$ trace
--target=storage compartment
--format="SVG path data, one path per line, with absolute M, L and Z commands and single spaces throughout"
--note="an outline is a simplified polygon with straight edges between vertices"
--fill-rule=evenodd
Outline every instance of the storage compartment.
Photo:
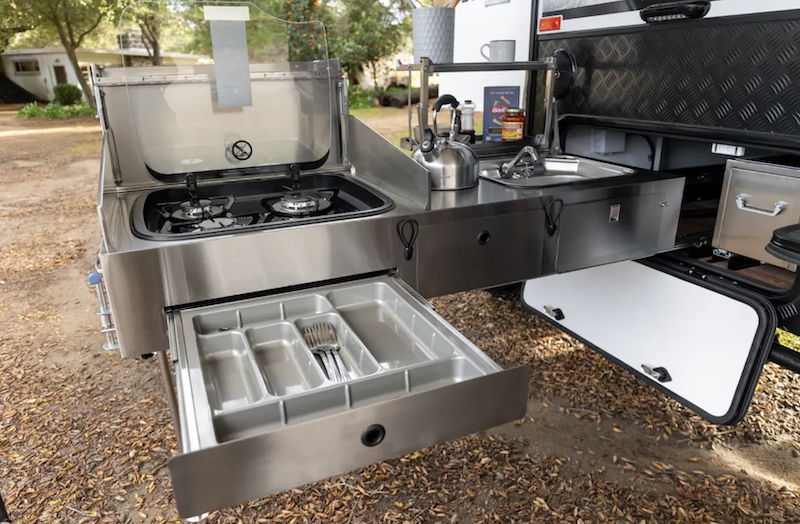
M 525 366 L 504 371 L 444 321 L 405 284 L 391 277 L 375 278 L 237 302 L 199 307 L 174 313 L 170 329 L 181 419 L 183 453 L 169 462 L 180 515 L 188 517 L 284 490 L 519 418 L 526 412 L 529 368 Z M 344 381 L 333 380 L 320 357 L 312 352 L 303 334 L 304 328 L 324 321 L 333 327 L 339 356 L 347 371 Z
M 545 228 L 544 211 L 537 210 L 521 213 L 484 217 L 471 220 L 460 220 L 456 223 L 433 224 L 420 227 L 417 250 L 418 284 L 416 288 L 423 296 L 432 297 L 469 290 L 498 286 L 537 277 L 541 274 L 542 244 Z
M 667 202 L 664 193 L 659 192 L 629 197 L 625 197 L 567 206 L 562 211 L 558 225 L 558 243 L 556 265 L 556 272 L 561 273 L 624 260 L 631 260 L 652 255 L 657 252 L 662 221 L 663 203 Z
M 333 292 L 328 296 L 339 312 L 359 337 L 367 346 L 383 369 L 394 369 L 421 363 L 434 358 L 433 351 L 436 358 L 443 358 L 453 355 L 455 350 L 452 346 L 435 344 L 435 332 L 431 325 L 427 322 L 386 285 L 376 285 L 360 286 Z
M 729 160 L 726 166 L 722 192 L 712 245 L 730 252 L 774 265 L 778 267 L 796 270 L 795 265 L 768 254 L 765 248 L 770 241 L 774 230 L 800 222 L 800 170 L 781 166 L 750 161 Z
M 238 333 L 232 333 L 197 338 L 198 351 L 201 358 L 201 368 L 209 401 L 216 411 L 227 410 L 251 404 L 263 398 L 266 392 L 255 371 L 254 362 L 242 336 Z
M 246 332 L 247 338 L 254 352 L 257 364 L 266 382 L 269 393 L 276 396 L 284 396 L 302 392 L 321 386 L 326 379 L 311 353 L 303 342 L 300 335 L 291 323 L 284 322 L 279 324 L 251 329 Z
M 739 422 L 746 412 L 773 341 L 777 322 L 775 311 L 766 299 L 710 278 L 705 279 L 687 274 L 686 269 L 676 264 L 660 261 L 656 257 L 643 263 L 627 261 L 529 281 L 524 284 L 522 298 L 527 307 L 623 367 L 714 423 L 727 425 Z

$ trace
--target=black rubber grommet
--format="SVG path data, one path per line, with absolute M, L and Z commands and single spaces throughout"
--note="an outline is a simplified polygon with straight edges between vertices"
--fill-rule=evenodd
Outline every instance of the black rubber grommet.
M 384 426 L 378 424 L 374 424 L 366 427 L 361 434 L 361 440 L 362 444 L 368 447 L 373 447 L 378 445 L 384 440 L 386 433 Z
M 487 245 L 491 237 L 491 234 L 487 231 L 483 231 L 478 235 L 477 240 L 480 245 Z

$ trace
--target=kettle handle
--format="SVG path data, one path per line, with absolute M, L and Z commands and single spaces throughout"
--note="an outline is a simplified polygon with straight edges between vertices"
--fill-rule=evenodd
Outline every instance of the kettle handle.
M 445 94 L 438 98 L 433 104 L 432 111 L 437 112 L 445 105 L 450 105 L 454 109 L 460 104 L 454 96 L 449 94 Z
M 434 137 L 433 133 L 430 128 L 425 128 L 423 136 L 423 140 L 420 146 L 420 152 L 427 153 L 431 152 L 434 148 Z
M 459 104 L 457 100 L 454 96 L 449 94 L 445 94 L 438 98 L 434 103 L 432 108 L 433 116 L 433 121 L 434 135 L 438 137 L 438 130 L 437 121 L 438 113 L 444 105 L 450 105 L 453 109 L 457 108 Z

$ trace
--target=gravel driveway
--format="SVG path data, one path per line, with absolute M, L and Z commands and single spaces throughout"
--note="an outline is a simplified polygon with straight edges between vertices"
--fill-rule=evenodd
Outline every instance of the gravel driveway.
M 525 418 L 508 425 L 211 515 L 209 522 L 475 523 L 480 522 L 639 523 L 703 522 L 800 523 L 800 379 L 770 364 L 765 370 L 746 422 L 734 428 L 712 426 L 524 311 L 513 293 L 503 296 L 472 292 L 434 299 L 437 310 L 503 367 L 532 362 L 530 411 Z M 100 133 L 92 119 L 53 123 L 18 121 L 0 107 L 0 324 L 0 490 L 16 522 L 56 523 L 177 522 L 166 464 L 177 448 L 155 361 L 129 360 L 102 351 L 93 293 L 85 280 L 100 240 L 94 207 Z

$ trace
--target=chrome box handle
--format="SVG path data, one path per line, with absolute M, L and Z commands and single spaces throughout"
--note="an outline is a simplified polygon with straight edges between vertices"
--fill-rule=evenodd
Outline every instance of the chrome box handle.
M 746 200 L 750 195 L 742 193 L 739 193 L 736 198 L 737 207 L 741 210 L 767 216 L 776 217 L 789 204 L 784 201 L 779 201 L 775 202 L 773 210 L 763 209 L 756 207 L 748 206 Z

